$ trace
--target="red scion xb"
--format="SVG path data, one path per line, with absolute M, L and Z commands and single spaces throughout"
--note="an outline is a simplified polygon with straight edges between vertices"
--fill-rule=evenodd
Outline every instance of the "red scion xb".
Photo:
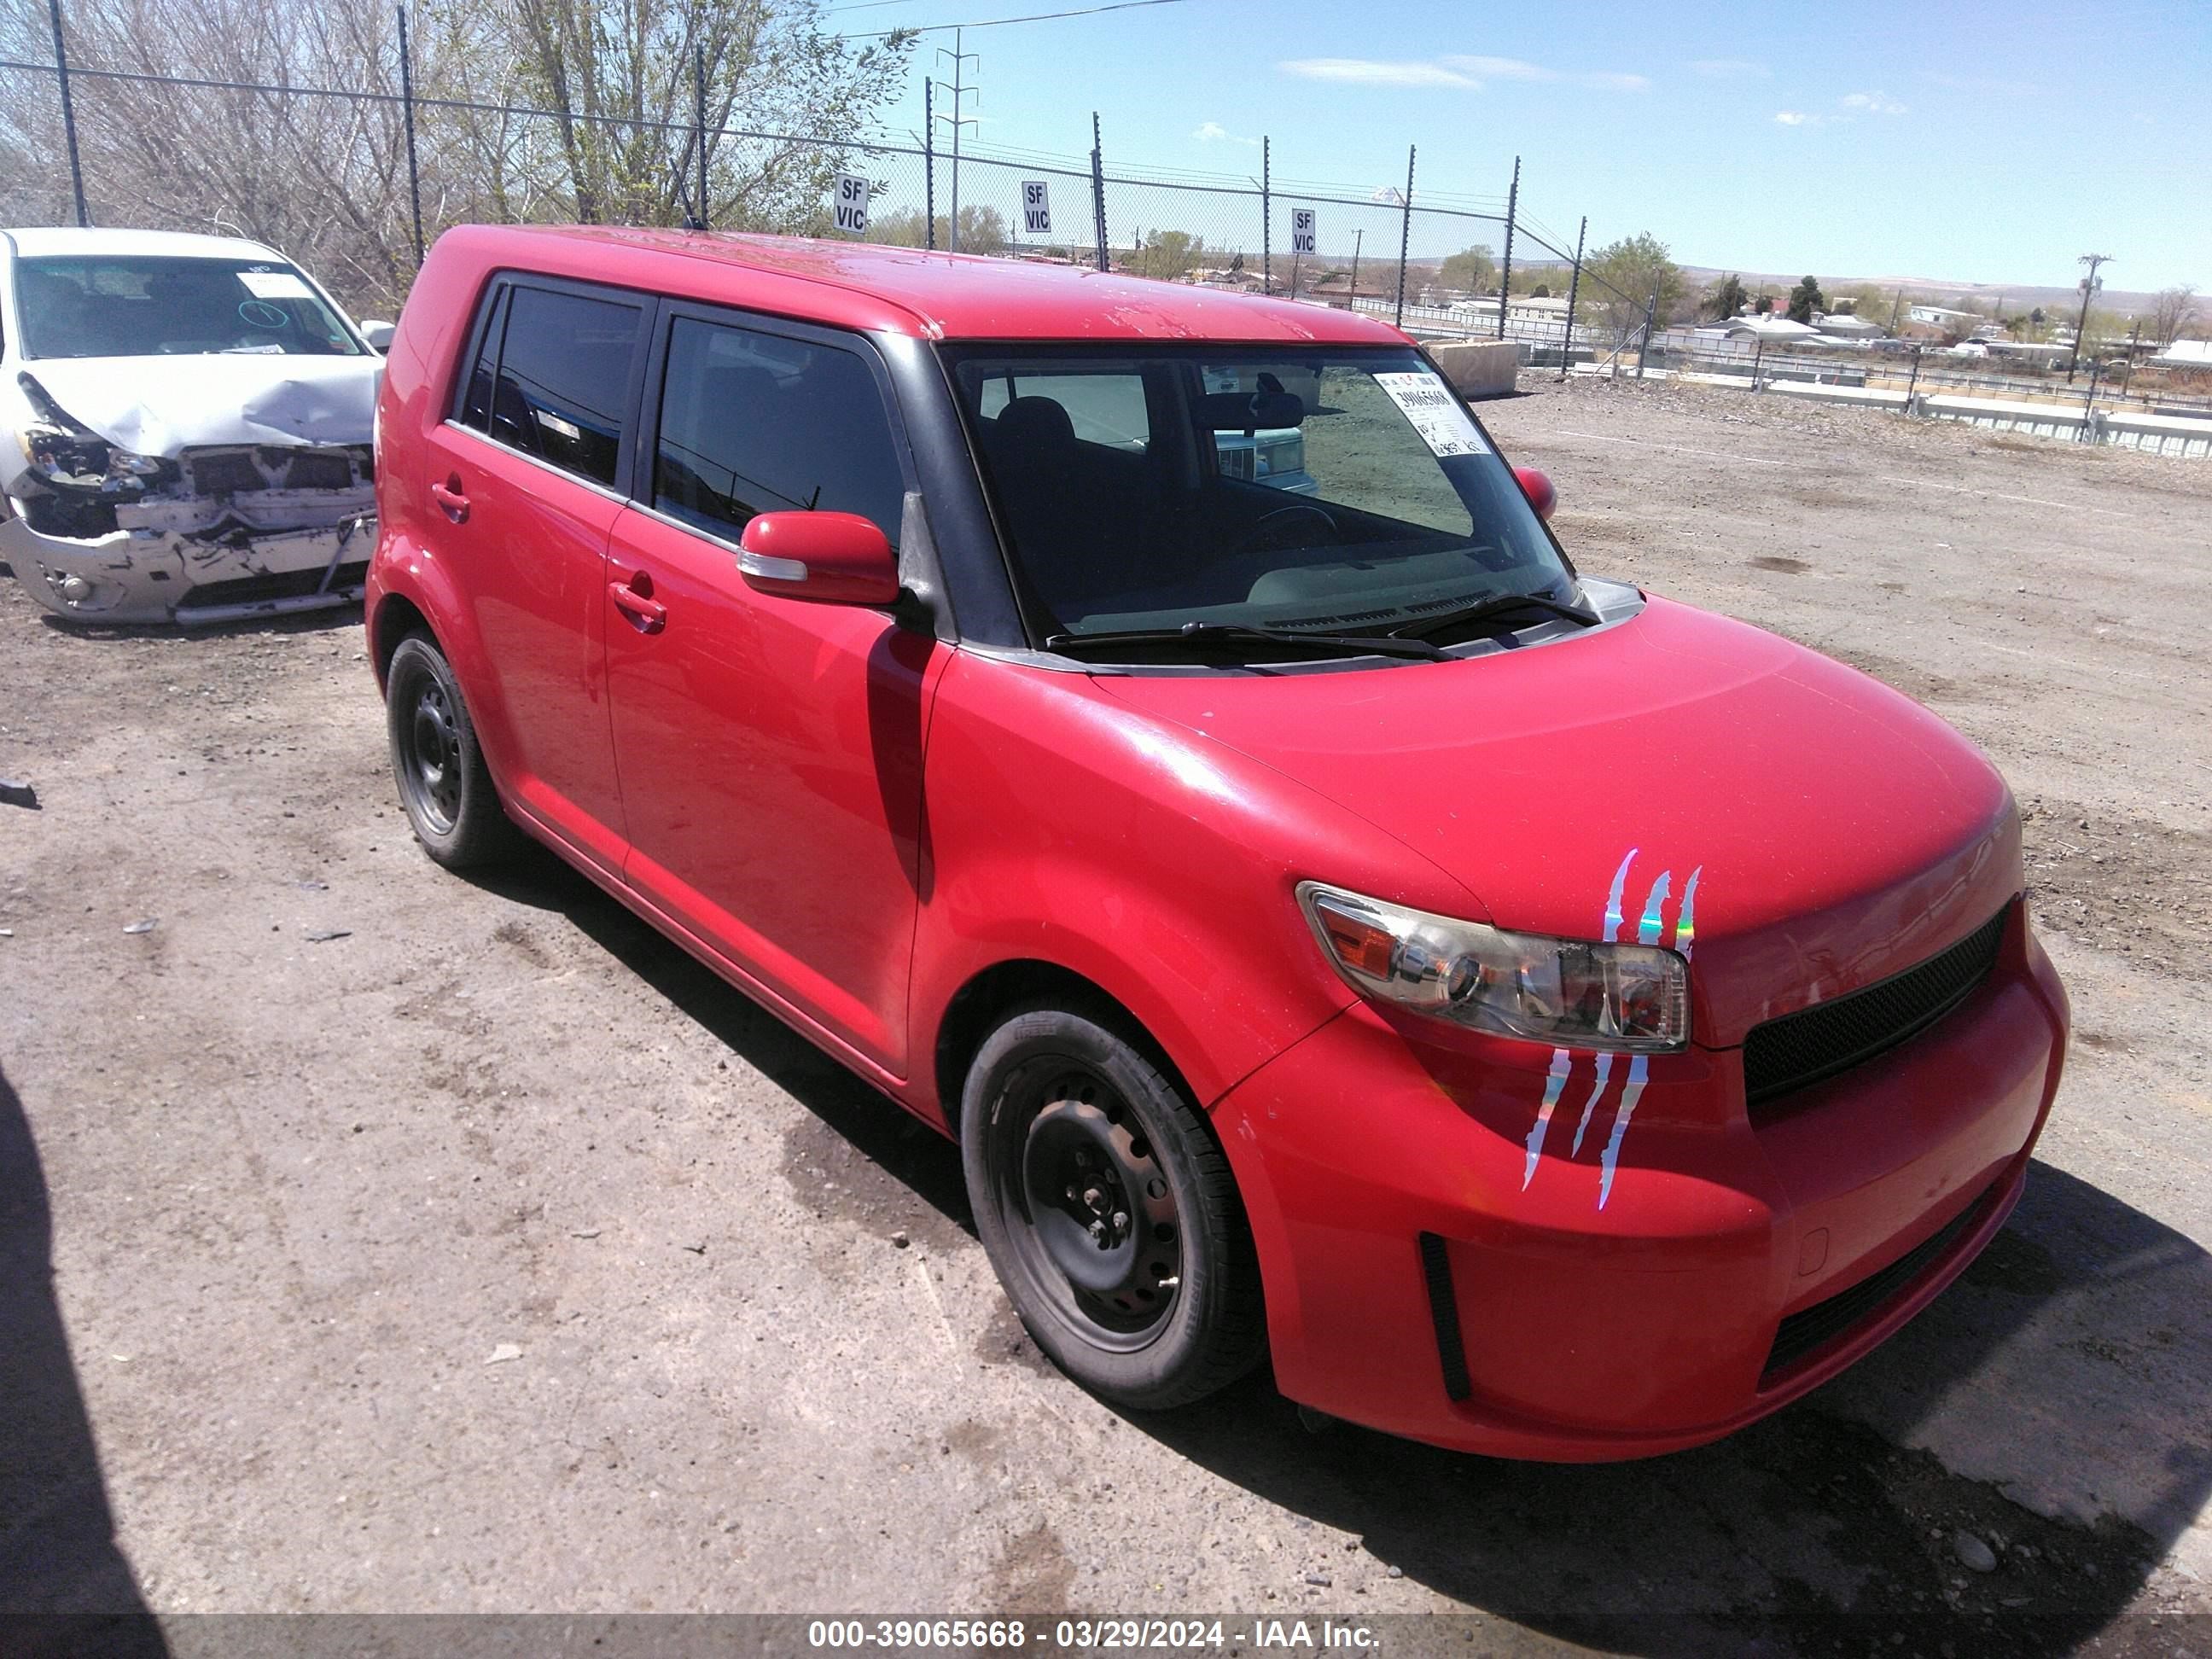
M 1037 1343 L 1081 1383 L 1133 1408 L 1192 1401 L 1269 1357 L 1283 1393 L 1322 1412 L 1444 1446 L 1535 1459 L 1626 1458 L 1712 1440 L 1802 1394 L 1896 1331 L 1985 1245 L 2013 1206 L 2058 1081 L 2069 1019 L 2064 994 L 2029 926 L 2014 805 L 1989 763 L 1923 708 L 1781 638 L 1577 569 L 1546 526 L 1550 486 L 1511 468 L 1432 364 L 1403 335 L 1359 315 L 1092 272 L 851 245 L 652 231 L 465 228 L 441 240 L 408 301 L 385 374 L 368 624 L 401 799 L 431 858 L 462 867 L 531 835 L 913 1113 L 958 1139 L 980 1239 Z

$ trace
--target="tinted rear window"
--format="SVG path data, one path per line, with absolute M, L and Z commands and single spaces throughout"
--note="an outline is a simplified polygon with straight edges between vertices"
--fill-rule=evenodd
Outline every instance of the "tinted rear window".
M 510 292 L 492 396 L 489 431 L 499 441 L 583 477 L 610 486 L 616 484 L 632 365 L 641 330 L 642 311 L 636 306 L 568 293 L 516 285 Z

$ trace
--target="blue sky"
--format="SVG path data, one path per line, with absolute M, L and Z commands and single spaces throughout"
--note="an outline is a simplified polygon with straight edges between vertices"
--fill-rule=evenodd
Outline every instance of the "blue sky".
M 1592 3 L 1501 8 L 1395 0 L 1175 0 L 1106 14 L 968 31 L 964 45 L 981 56 L 977 137 L 988 145 L 1087 153 L 1091 110 L 1099 111 L 1110 166 L 1258 172 L 1257 136 L 1270 135 L 1276 175 L 1374 188 L 1402 180 L 1407 143 L 1419 145 L 1419 187 L 1502 198 L 1518 152 L 1525 204 L 1566 237 L 1586 212 L 1594 244 L 1646 229 L 1668 243 L 1678 262 L 1759 270 L 2069 286 L 2081 252 L 2112 254 L 2105 279 L 2115 290 L 2212 282 L 2212 3 L 2115 0 L 2108 5 L 1945 3 L 1665 8 Z M 1018 16 L 1098 0 L 829 0 L 828 27 L 841 32 Z M 886 124 L 901 131 L 921 126 L 921 69 L 952 36 L 930 33 L 917 51 L 913 83 Z

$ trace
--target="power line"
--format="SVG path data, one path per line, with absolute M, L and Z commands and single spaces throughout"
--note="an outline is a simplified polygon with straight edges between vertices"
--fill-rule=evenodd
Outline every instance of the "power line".
M 951 23 L 902 27 L 892 30 L 827 37 L 838 40 L 877 39 L 892 33 L 919 33 L 993 27 L 1092 15 L 1134 9 L 1170 4 L 1187 3 L 1188 0 L 1113 0 L 1111 3 L 1043 14 Z M 892 0 L 875 0 L 875 3 L 890 3 Z

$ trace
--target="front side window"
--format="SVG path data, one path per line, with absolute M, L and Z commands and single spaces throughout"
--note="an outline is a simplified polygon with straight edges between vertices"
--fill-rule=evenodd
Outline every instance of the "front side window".
M 185 355 L 360 356 L 366 349 L 295 267 L 278 260 L 99 255 L 35 257 L 17 261 L 15 280 L 22 356 L 30 359 Z
M 950 353 L 963 410 L 1031 618 L 1046 633 L 1071 636 L 1206 625 L 1369 635 L 1405 629 L 1512 595 L 1569 601 L 1573 579 L 1506 465 L 1437 374 L 1411 349 L 1144 347 L 1009 351 L 973 347 Z
M 736 540 L 756 514 L 791 510 L 844 511 L 869 518 L 897 545 L 905 489 L 881 392 L 866 362 L 852 351 L 735 326 L 678 316 L 671 325 L 654 461 L 653 504 L 658 510 L 729 540 Z
M 517 284 L 509 294 L 489 410 L 489 434 L 502 443 L 600 484 L 615 485 L 634 356 L 642 331 L 640 307 L 604 299 Z

